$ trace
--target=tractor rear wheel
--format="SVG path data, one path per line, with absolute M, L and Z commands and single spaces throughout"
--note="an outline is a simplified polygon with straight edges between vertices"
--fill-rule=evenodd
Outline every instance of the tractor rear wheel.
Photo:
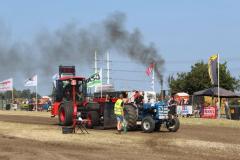
M 63 102 L 60 106 L 58 114 L 59 120 L 59 124 L 63 126 L 71 126 L 73 123 L 73 103 L 71 102 Z
M 87 124 L 87 128 L 93 128 L 94 126 L 98 126 L 99 124 L 99 113 L 96 111 L 89 111 L 87 115 L 88 123 Z
M 180 125 L 180 122 L 178 118 L 177 117 L 173 117 L 175 118 L 171 119 L 168 121 L 166 126 L 169 131 L 171 132 L 175 132 L 179 129 Z
M 154 131 L 155 127 L 155 122 L 151 116 L 147 116 L 143 118 L 141 125 L 142 131 L 146 133 L 150 133 Z
M 138 119 L 137 111 L 136 107 L 135 107 L 131 104 L 128 104 L 124 105 L 124 117 L 127 122 L 127 129 L 130 130 L 136 130 L 137 126 L 137 117 Z

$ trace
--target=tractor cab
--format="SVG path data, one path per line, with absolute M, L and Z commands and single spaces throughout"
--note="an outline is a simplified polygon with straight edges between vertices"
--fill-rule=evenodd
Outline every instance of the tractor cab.
M 74 101 L 80 102 L 84 100 L 85 96 L 87 93 L 87 88 L 86 84 L 85 79 L 86 78 L 74 76 L 76 75 L 75 68 L 75 66 L 59 66 L 59 76 L 55 83 L 54 90 L 54 97 L 56 102 L 67 101 L 71 101 L 76 102 Z
M 85 98 L 86 93 L 87 95 L 87 86 L 85 82 L 85 79 L 81 77 L 63 77 L 65 78 L 61 78 L 56 81 L 56 85 L 54 97 L 56 102 L 67 101 L 76 101 L 77 104 L 82 103 Z
M 84 103 L 87 93 L 87 87 L 85 78 L 81 77 L 75 76 L 75 67 L 73 66 L 59 66 L 59 76 L 56 80 L 54 84 L 53 91 L 53 99 L 54 101 L 51 113 L 52 118 L 53 117 L 58 115 L 60 123 L 65 124 L 71 124 L 72 122 L 72 116 L 76 116 L 78 106 L 84 105 Z M 68 121 L 66 117 L 71 117 Z M 67 116 L 66 114 L 73 115 L 71 116 Z

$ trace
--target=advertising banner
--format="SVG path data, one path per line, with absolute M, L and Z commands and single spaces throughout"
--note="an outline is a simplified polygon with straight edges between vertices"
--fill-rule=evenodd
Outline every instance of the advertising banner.
M 178 105 L 177 108 L 177 114 L 180 115 L 186 116 L 187 115 L 192 115 L 193 113 L 193 109 L 191 108 L 194 108 L 190 105 L 182 105 L 184 106 Z
M 102 83 L 102 79 L 101 78 L 102 74 L 101 71 L 92 75 L 86 80 L 87 82 L 87 87 L 94 87 L 101 84 Z
M 213 85 L 217 85 L 218 81 L 217 68 L 218 55 L 214 55 L 210 57 L 208 63 L 208 68 L 209 76 L 211 80 L 211 82 Z
M 10 79 L 5 80 L 1 82 L 0 83 L 0 92 L 11 91 L 13 90 L 13 79 L 12 78 Z
M 216 118 L 216 107 L 204 107 L 203 110 L 201 117 L 202 118 L 212 118 L 212 119 Z
M 193 113 L 192 108 L 194 108 L 190 105 L 183 105 L 182 108 L 182 115 L 192 115 Z

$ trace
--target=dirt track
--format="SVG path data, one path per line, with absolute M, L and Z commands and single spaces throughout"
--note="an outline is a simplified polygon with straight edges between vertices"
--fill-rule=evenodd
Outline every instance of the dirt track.
M 239 159 L 240 155 L 240 128 L 212 127 L 200 125 L 182 125 L 180 130 L 176 133 L 171 133 L 163 129 L 163 131 L 150 134 L 141 133 L 141 131 L 129 132 L 125 135 L 115 135 L 115 130 L 91 130 L 89 135 L 84 134 L 66 135 L 61 134 L 61 130 L 56 124 L 56 118 L 52 119 L 47 117 L 43 117 L 16 115 L 6 115 L 0 114 L 0 159 L 8 160 L 9 159 L 20 160 L 35 159 L 33 160 L 47 159 L 51 160 L 56 159 L 60 160 L 63 159 L 115 159 L 235 159 Z

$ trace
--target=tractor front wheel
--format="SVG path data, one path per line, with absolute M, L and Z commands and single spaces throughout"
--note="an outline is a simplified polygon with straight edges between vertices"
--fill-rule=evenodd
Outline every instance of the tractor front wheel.
M 155 122 L 151 116 L 145 116 L 147 117 L 143 118 L 141 126 L 143 132 L 148 133 L 150 133 L 154 131 L 155 127 Z
M 59 124 L 63 126 L 71 126 L 73 123 L 73 103 L 71 102 L 63 102 L 60 106 L 58 114 L 59 120 Z
M 176 117 L 175 117 L 171 119 L 170 118 L 166 125 L 167 129 L 171 132 L 177 132 L 177 130 L 178 130 L 180 126 L 180 122 L 178 118 Z

